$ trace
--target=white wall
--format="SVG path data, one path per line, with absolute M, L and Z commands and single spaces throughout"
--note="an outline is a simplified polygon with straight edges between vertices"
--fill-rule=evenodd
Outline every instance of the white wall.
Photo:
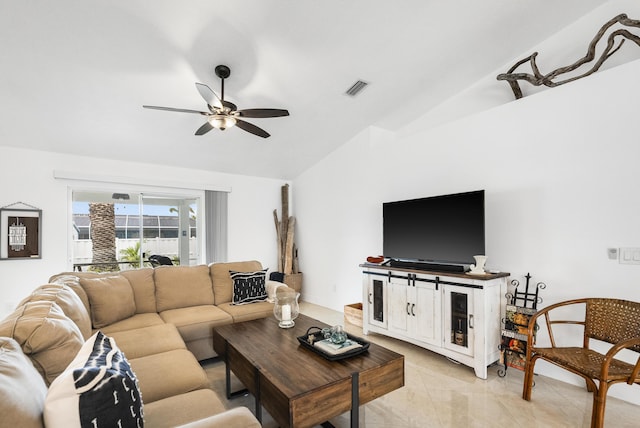
M 489 268 L 510 272 L 515 279 L 531 272 L 534 281 L 544 281 L 549 286 L 543 291 L 544 305 L 570 298 L 604 296 L 640 301 L 640 265 L 622 265 L 607 258 L 607 247 L 640 246 L 640 238 L 637 163 L 640 158 L 640 145 L 637 138 L 637 113 L 640 106 L 640 61 L 635 61 L 566 85 L 555 88 L 425 131 L 398 137 L 373 128 L 363 132 L 294 180 L 296 212 L 301 230 L 299 235 L 300 265 L 305 274 L 303 295 L 306 300 L 340 310 L 346 304 L 361 301 L 361 269 L 357 266 L 369 255 L 382 253 L 382 202 L 480 189 L 486 189 L 486 245 Z M 639 403 L 638 386 L 614 386 L 611 393 Z M 572 381 L 576 379 L 539 363 L 541 373 Z
M 53 170 L 72 171 L 88 175 L 95 175 L 136 178 L 145 183 L 156 181 L 163 183 L 173 180 L 180 183 L 203 183 L 225 189 L 230 189 L 229 200 L 228 260 L 260 260 L 265 267 L 277 268 L 275 238 L 272 210 L 280 207 L 280 188 L 286 181 L 192 170 L 130 162 L 126 163 L 107 160 L 18 149 L 0 146 L 0 157 L 2 164 L 0 171 L 0 207 L 20 201 L 42 209 L 42 259 L 30 260 L 0 260 L 0 318 L 12 310 L 20 300 L 36 287 L 47 282 L 51 275 L 73 268 L 67 257 L 69 213 L 68 190 L 69 185 L 96 187 L 96 183 L 83 183 L 54 179 Z M 147 188 L 151 190 L 175 193 L 176 189 Z M 128 190 L 122 184 L 106 186 L 106 188 Z M 134 186 L 138 191 L 146 186 Z

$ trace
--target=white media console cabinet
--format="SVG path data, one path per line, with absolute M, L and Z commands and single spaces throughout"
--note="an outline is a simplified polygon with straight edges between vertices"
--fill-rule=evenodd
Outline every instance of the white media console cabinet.
M 499 359 L 501 323 L 505 308 L 505 297 L 509 273 L 474 275 L 463 273 L 437 272 L 376 265 L 363 264 L 363 319 L 363 334 L 373 332 L 406 341 L 445 356 L 475 369 L 476 377 L 487 379 L 487 367 Z

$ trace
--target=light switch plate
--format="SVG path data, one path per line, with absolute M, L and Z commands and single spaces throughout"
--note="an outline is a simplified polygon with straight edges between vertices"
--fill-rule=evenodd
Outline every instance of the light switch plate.
M 630 247 L 626 247 L 624 248 L 620 248 L 619 253 L 619 264 L 640 264 L 640 248 Z

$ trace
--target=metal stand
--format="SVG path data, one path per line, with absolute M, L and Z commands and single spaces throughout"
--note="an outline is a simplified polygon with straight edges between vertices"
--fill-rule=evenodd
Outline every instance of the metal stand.
M 531 275 L 527 272 L 524 291 L 520 291 L 520 283 L 517 279 L 511 280 L 511 285 L 515 287 L 513 293 L 508 292 L 505 296 L 507 300 L 507 305 L 512 305 L 522 310 L 522 313 L 534 313 L 537 309 L 537 305 L 543 301 L 539 294 L 539 290 L 546 288 L 546 284 L 542 282 L 538 282 L 535 286 L 530 286 Z M 504 364 L 502 368 L 498 369 L 498 375 L 502 377 L 506 376 L 508 367 L 507 362 L 507 351 L 517 353 L 521 355 L 525 353 L 510 348 L 501 341 L 500 347 Z M 504 333 L 508 332 L 516 337 L 521 337 L 516 335 L 521 334 L 515 332 L 513 323 L 507 319 L 505 313 L 505 318 L 503 318 L 503 339 Z M 520 327 L 524 327 L 522 324 Z

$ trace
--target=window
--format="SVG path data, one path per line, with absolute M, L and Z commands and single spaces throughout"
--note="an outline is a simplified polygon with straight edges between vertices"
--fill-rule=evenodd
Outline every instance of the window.
M 134 193 L 116 193 L 101 191 L 88 191 L 72 190 L 72 213 L 73 233 L 72 256 L 74 269 L 104 271 L 130 269 L 149 265 L 149 255 L 159 255 L 169 257 L 174 264 L 189 265 L 201 263 L 200 246 L 198 228 L 198 207 L 201 203 L 199 197 L 188 196 Z

